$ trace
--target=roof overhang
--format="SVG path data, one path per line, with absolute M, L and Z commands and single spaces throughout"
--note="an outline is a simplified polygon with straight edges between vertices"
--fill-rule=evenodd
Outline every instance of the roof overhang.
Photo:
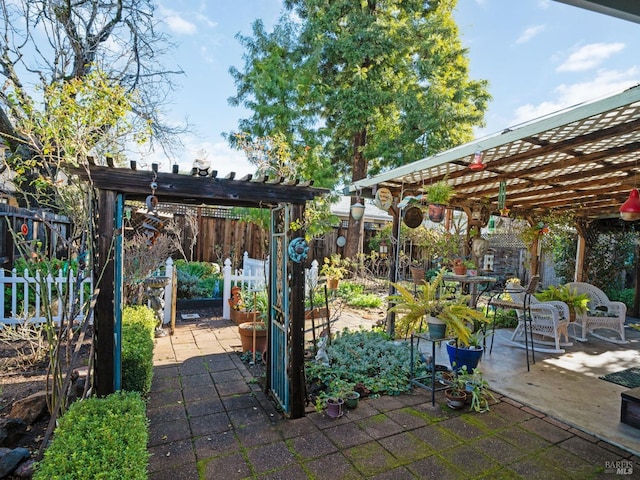
M 637 23 L 640 23 L 640 2 L 637 0 L 555 0 L 558 2 L 563 3 L 601 13 Z
M 640 153 L 640 88 L 636 86 L 618 94 L 595 101 L 578 105 L 556 113 L 459 146 L 435 155 L 353 183 L 345 189 L 347 194 L 359 191 L 362 195 L 373 195 L 379 187 L 389 188 L 397 199 L 424 192 L 432 182 L 444 179 L 455 186 L 456 194 L 451 204 L 456 207 L 467 207 L 480 201 L 488 203 L 496 213 L 501 181 L 506 187 L 506 205 L 514 214 L 526 216 L 539 214 L 550 210 L 568 211 L 587 218 L 610 218 L 619 216 L 619 206 L 627 199 L 630 189 L 637 185 L 636 175 Z M 479 171 L 468 168 L 476 151 L 481 151 L 485 168 Z

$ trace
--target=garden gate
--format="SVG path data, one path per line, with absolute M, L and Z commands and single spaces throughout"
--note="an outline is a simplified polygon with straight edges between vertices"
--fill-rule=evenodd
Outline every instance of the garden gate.
M 267 388 L 280 403 L 291 418 L 304 417 L 305 399 L 304 390 L 304 266 L 298 249 L 296 255 L 298 261 L 291 261 L 289 253 L 292 245 L 303 249 L 308 248 L 301 237 L 289 240 L 288 236 L 290 224 L 302 222 L 306 202 L 329 191 L 325 189 L 315 188 L 308 182 L 291 181 L 290 179 L 246 176 L 236 181 L 234 172 L 223 178 L 217 178 L 217 171 L 195 170 L 191 176 L 158 171 L 158 164 L 152 165 L 152 171 L 138 171 L 133 164 L 131 169 L 105 167 L 91 164 L 88 169 L 78 168 L 72 172 L 92 184 L 97 204 L 97 236 L 94 240 L 97 260 L 94 271 L 102 271 L 95 311 L 95 352 L 94 373 L 96 392 L 100 397 L 114 392 L 118 375 L 119 325 L 122 306 L 122 264 L 123 206 L 124 200 L 140 201 L 152 206 L 165 202 L 177 202 L 194 205 L 221 205 L 272 209 L 273 244 L 269 267 L 272 289 L 269 328 L 279 329 L 278 338 L 272 333 L 272 341 L 279 342 L 269 355 L 273 369 L 267 369 Z M 304 235 L 299 229 L 296 235 Z

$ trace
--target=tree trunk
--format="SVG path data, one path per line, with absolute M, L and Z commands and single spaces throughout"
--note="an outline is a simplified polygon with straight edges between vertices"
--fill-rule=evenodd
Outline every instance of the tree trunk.
M 357 254 L 362 252 L 362 242 L 364 226 L 364 217 L 360 220 L 355 220 L 349 215 L 348 219 L 349 220 L 344 251 L 344 258 L 355 258 Z M 366 144 L 366 130 L 364 128 L 354 135 L 353 144 L 352 182 L 366 177 L 367 169 L 367 161 L 362 152 Z M 351 206 L 357 201 L 357 197 L 351 197 Z

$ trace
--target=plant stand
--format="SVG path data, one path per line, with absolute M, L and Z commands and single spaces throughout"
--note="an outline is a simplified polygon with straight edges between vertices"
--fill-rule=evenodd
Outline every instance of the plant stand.
M 436 387 L 436 359 L 435 355 L 436 349 L 436 345 L 443 341 L 457 340 L 455 337 L 449 337 L 434 339 L 431 338 L 428 333 L 411 333 L 410 354 L 410 384 L 423 388 L 431 392 L 431 398 L 432 406 L 435 406 L 435 392 L 438 391 L 444 390 L 450 386 L 446 384 Z M 429 374 L 421 377 L 415 377 L 414 354 L 414 339 L 423 340 L 429 342 L 431 345 L 432 356 L 431 365 L 431 370 Z

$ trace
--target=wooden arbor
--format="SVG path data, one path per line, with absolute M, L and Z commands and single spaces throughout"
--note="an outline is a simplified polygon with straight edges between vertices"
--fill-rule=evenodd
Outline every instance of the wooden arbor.
M 311 183 L 285 182 L 279 178 L 254 178 L 250 175 L 236 181 L 233 173 L 225 178 L 218 178 L 216 173 L 200 171 L 194 176 L 91 165 L 88 170 L 77 169 L 74 173 L 91 182 L 96 192 L 97 210 L 97 236 L 94 247 L 96 254 L 94 268 L 101 276 L 95 311 L 95 381 L 96 393 L 101 396 L 108 395 L 120 387 L 120 324 L 122 309 L 122 269 L 120 261 L 122 238 L 122 214 L 124 199 L 142 201 L 153 193 L 160 202 L 168 202 L 199 205 L 279 208 L 287 210 L 292 221 L 302 220 L 306 202 L 327 191 L 311 187 Z M 289 296 L 287 330 L 288 341 L 286 355 L 288 363 L 285 367 L 288 377 L 289 414 L 293 419 L 304 415 L 304 392 L 303 377 L 299 373 L 304 367 L 304 264 L 290 261 L 289 256 L 281 255 L 278 260 L 288 264 L 283 266 L 273 265 L 272 271 L 286 269 L 288 285 L 283 287 Z M 269 375 L 267 375 L 267 389 L 271 388 Z M 273 314 L 268 320 L 270 326 L 273 320 Z M 295 235 L 301 236 L 299 229 Z

